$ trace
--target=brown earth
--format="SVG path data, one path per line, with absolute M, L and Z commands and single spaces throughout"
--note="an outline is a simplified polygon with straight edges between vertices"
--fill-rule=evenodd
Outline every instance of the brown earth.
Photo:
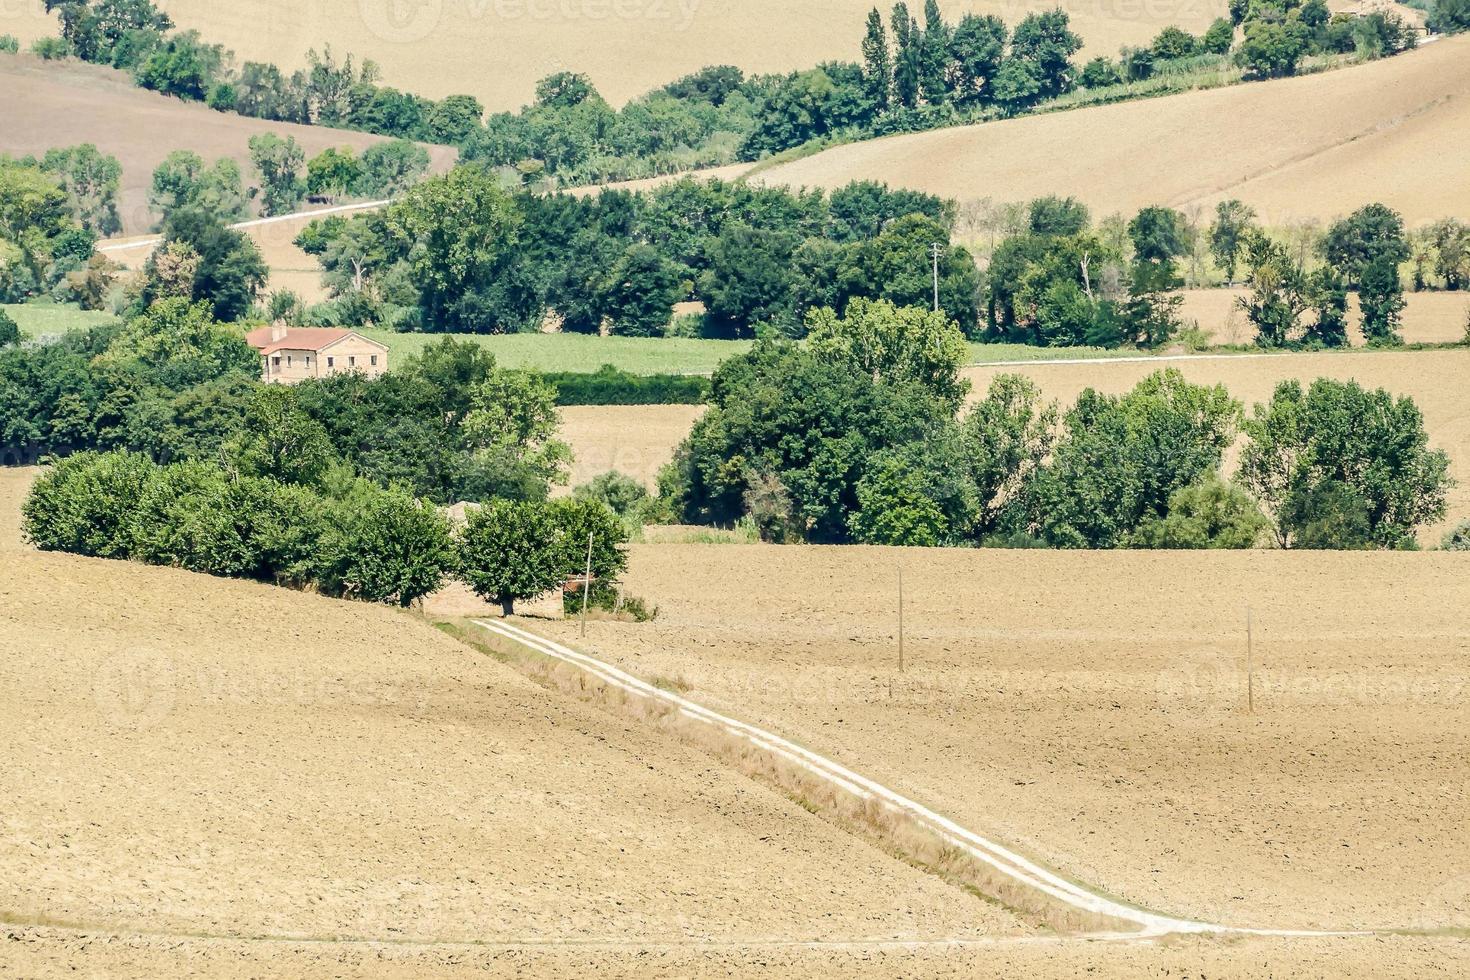
M 144 234 L 158 218 L 148 210 L 148 193 L 154 168 L 172 151 L 186 149 L 199 153 L 208 162 L 227 156 L 239 164 L 247 186 L 254 180 L 247 143 L 251 136 L 268 131 L 295 138 L 309 158 L 329 147 L 348 146 L 360 151 L 384 139 L 364 133 L 251 119 L 137 89 L 123 73 L 76 62 L 43 62 L 31 56 L 0 54 L 0 153 L 40 156 L 49 148 L 91 143 L 120 161 L 123 171 L 118 203 L 126 235 Z M 452 148 L 429 147 L 435 169 L 448 169 L 457 155 Z M 6 30 L 0 18 L 0 34 Z
M 1470 292 L 1425 291 L 1405 293 L 1406 307 L 1400 332 L 1406 344 L 1462 342 L 1470 328 Z M 1187 323 L 1193 321 L 1210 336 L 1213 342 L 1224 344 L 1247 344 L 1253 341 L 1254 331 L 1236 306 L 1236 300 L 1247 295 L 1246 289 L 1210 289 L 1184 290 L 1180 317 Z M 1350 326 L 1354 343 L 1360 343 L 1357 306 L 1353 299 Z
M 790 737 L 1068 875 L 1158 911 L 1246 927 L 1470 929 L 1470 733 L 1464 724 L 1470 704 L 1470 574 L 1458 554 L 1081 553 L 751 546 L 635 546 L 627 588 L 661 608 L 653 624 L 593 622 L 580 642 L 571 623 L 536 626 L 642 676 L 676 678 L 688 697 Z M 897 672 L 896 575 L 903 568 L 906 672 Z M 1247 607 L 1254 618 L 1254 714 L 1246 714 Z
M 833 188 L 857 179 L 875 179 L 960 200 L 1023 201 L 1052 192 L 1079 197 L 1100 216 L 1156 204 L 1210 209 L 1219 200 L 1238 197 L 1256 208 L 1268 225 L 1281 226 L 1308 219 L 1329 219 L 1376 200 L 1401 210 L 1413 225 L 1447 216 L 1470 217 L 1470 36 L 1442 39 L 1416 52 L 1338 71 L 869 141 L 839 147 L 762 172 L 759 179 L 772 184 Z
M 234 50 L 239 60 L 271 60 L 287 70 L 305 65 L 307 50 L 330 43 L 336 52 L 375 60 L 383 69 L 384 83 L 433 97 L 463 92 L 477 96 L 492 110 L 514 109 L 533 99 L 535 81 L 562 70 L 589 73 L 603 95 L 616 105 L 709 64 L 731 64 L 756 73 L 805 69 L 830 59 L 857 60 L 870 0 L 818 0 L 795 6 L 775 0 L 482 0 L 440 0 L 400 5 L 391 0 L 328 0 L 307 4 L 270 0 L 240 0 L 227 4 L 202 0 L 171 0 L 165 7 L 176 22 Z M 1198 34 L 1227 9 L 1223 0 L 1101 4 L 1087 0 L 1061 0 L 1087 46 L 1083 56 L 1116 54 L 1122 44 L 1145 44 L 1165 26 L 1176 23 Z M 942 6 L 951 22 L 970 11 L 999 15 L 1013 26 L 1028 13 L 1059 6 L 1049 0 L 951 0 Z M 16 34 L 26 42 L 56 30 L 39 1 L 21 2 L 6 19 L 0 7 L 0 31 Z M 922 17 L 922 3 L 910 7 Z
M 695 750 L 549 691 L 400 611 L 169 570 L 32 552 L 17 545 L 17 508 L 33 474 L 0 472 L 0 739 L 6 748 L 0 796 L 0 975 L 18 952 L 5 936 L 30 925 L 72 925 L 94 931 L 256 939 L 503 944 L 720 942 L 946 940 L 1029 933 L 1012 915 L 889 857 Z M 193 968 L 214 972 L 206 955 Z
M 651 489 L 655 488 L 659 469 L 672 459 L 674 451 L 703 411 L 702 406 L 579 406 L 561 408 L 562 422 L 559 437 L 571 445 L 575 456 L 568 487 L 574 487 L 608 471 L 615 470 L 637 479 Z

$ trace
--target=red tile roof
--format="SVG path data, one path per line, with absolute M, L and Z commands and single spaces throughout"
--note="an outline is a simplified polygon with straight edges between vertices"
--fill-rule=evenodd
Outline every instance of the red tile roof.
M 284 338 L 278 341 L 272 339 L 272 328 L 268 326 L 249 331 L 246 336 L 247 343 L 256 348 L 265 356 L 280 350 L 298 350 L 319 351 L 352 335 L 352 331 L 341 328 L 291 328 L 286 331 Z

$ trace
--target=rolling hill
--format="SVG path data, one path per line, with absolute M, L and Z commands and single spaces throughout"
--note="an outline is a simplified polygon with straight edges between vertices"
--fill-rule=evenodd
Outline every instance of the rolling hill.
M 1401 210 L 1412 224 L 1450 215 L 1470 219 L 1470 37 L 1447 38 L 1399 57 L 1326 73 L 849 144 L 767 170 L 756 178 L 768 183 L 831 188 L 859 179 L 874 179 L 967 201 L 1020 201 L 1051 193 L 1078 196 L 1098 215 L 1132 212 L 1149 204 L 1209 207 L 1221 199 L 1239 198 L 1254 206 L 1268 224 L 1279 226 L 1302 220 L 1324 220 L 1376 199 Z
M 586 72 L 614 105 L 710 64 L 733 64 L 753 73 L 807 69 L 826 59 L 856 60 L 865 17 L 874 0 L 816 0 L 798 5 L 769 0 L 434 0 L 410 4 L 389 0 L 328 0 L 307 4 L 273 0 L 240 0 L 226 5 L 210 0 L 172 0 L 163 6 L 180 27 L 198 29 L 204 37 L 234 50 L 239 60 L 273 61 L 285 68 L 301 67 L 308 50 L 330 43 L 335 51 L 373 59 L 381 66 L 385 83 L 433 97 L 462 92 L 478 96 L 490 109 L 514 109 L 532 98 L 535 80 L 562 70 Z M 1224 0 L 1165 0 L 1144 4 L 1101 4 L 1084 0 L 950 0 L 942 6 L 952 20 L 969 11 L 999 15 L 1012 25 L 1031 12 L 1061 6 L 1071 13 L 1074 28 L 1088 44 L 1085 54 L 1114 54 L 1122 44 L 1144 44 L 1170 23 L 1199 33 L 1228 8 Z M 2 29 L 29 39 L 55 31 L 38 1 Z M 922 12 L 922 0 L 910 8 Z
M 50 148 L 91 142 L 118 159 L 124 168 L 118 203 L 126 234 L 144 233 L 156 219 L 146 204 L 153 169 L 173 150 L 192 149 L 207 160 L 230 156 L 240 164 L 242 172 L 250 179 L 248 139 L 266 131 L 294 137 L 310 157 L 331 146 L 349 146 L 359 151 L 383 139 L 366 133 L 265 121 L 216 112 L 200 104 L 189 104 L 137 88 L 121 73 L 87 64 L 43 62 L 30 56 L 0 55 L 0 153 L 40 155 Z M 452 148 L 430 147 L 435 169 L 447 169 L 457 156 Z

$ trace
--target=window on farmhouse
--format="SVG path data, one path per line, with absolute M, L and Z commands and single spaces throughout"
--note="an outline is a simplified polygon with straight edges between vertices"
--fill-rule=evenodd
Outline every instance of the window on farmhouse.
M 334 366 L 334 357 L 327 357 L 327 366 L 330 368 Z

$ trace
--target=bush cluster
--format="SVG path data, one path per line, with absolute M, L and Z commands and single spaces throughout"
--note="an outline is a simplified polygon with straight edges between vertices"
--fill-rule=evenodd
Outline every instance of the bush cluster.
M 396 487 L 384 488 L 360 479 L 294 483 L 198 461 L 160 465 L 137 453 L 79 453 L 54 464 L 35 484 L 22 510 L 26 538 L 41 549 L 167 566 L 224 577 L 251 579 L 365 601 L 408 606 L 456 576 L 512 614 L 515 600 L 541 595 L 585 570 L 589 548 L 594 577 L 605 592 L 624 568 L 625 526 L 606 506 L 584 499 L 543 502 L 494 501 L 473 511 L 458 535 L 440 509 Z
M 709 392 L 709 378 L 687 375 L 637 375 L 606 365 L 593 373 L 555 372 L 544 375 L 545 381 L 557 390 L 557 405 L 568 406 L 624 405 L 690 405 L 703 403 Z

